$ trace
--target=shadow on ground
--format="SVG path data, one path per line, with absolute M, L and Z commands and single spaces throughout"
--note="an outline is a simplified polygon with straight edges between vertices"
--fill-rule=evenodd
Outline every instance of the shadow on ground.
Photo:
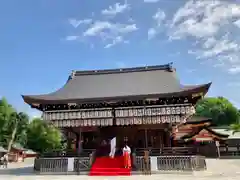
M 33 167 L 21 167 L 17 168 L 3 169 L 1 167 L 0 172 L 0 176 L 2 175 L 6 175 L 21 176 L 34 176 L 36 175 L 33 170 Z

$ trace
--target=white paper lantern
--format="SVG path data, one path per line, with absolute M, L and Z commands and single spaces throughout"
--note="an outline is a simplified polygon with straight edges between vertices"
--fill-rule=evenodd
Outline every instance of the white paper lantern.
M 120 119 L 118 117 L 116 120 L 116 125 L 119 126 L 120 124 Z
M 176 112 L 175 107 L 171 107 L 171 113 L 172 115 L 176 114 Z
M 185 114 L 185 107 L 182 106 L 181 109 L 181 114 Z
M 154 116 L 156 117 L 152 117 L 152 124 L 157 124 L 157 118 L 160 116 Z
M 80 122 L 80 125 L 81 127 L 84 126 L 84 120 L 81 119 L 79 122 Z
M 170 119 L 171 118 L 170 122 L 171 120 L 171 123 L 175 123 L 176 121 L 175 122 L 176 116 L 175 115 L 171 115 Z
M 88 121 L 87 120 L 83 120 L 84 122 L 84 126 L 87 126 L 88 125 Z
M 169 115 L 171 114 L 171 110 L 168 106 L 166 109 L 166 114 Z
M 152 124 L 152 120 L 151 117 L 147 117 L 147 124 Z
M 166 116 L 166 123 L 170 123 L 171 121 L 171 117 L 170 116 Z
M 166 115 L 166 108 L 163 107 L 162 110 L 162 114 L 165 115 Z
M 177 106 L 175 110 L 176 110 L 176 114 L 180 114 L 181 112 L 181 110 L 179 106 Z
M 161 122 L 164 123 L 166 122 L 166 116 L 161 116 Z
M 161 118 L 163 116 L 157 116 L 157 120 L 156 118 L 157 122 L 157 124 L 161 124 L 162 123 Z

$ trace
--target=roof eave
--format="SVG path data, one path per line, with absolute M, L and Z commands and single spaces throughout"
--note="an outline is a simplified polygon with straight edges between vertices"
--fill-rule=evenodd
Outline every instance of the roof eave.
M 201 127 L 203 128 L 199 128 L 199 130 L 193 133 L 188 134 L 181 137 L 180 139 L 184 140 L 185 139 L 190 139 L 197 135 L 203 130 L 205 129 L 206 130 L 210 133 L 219 138 L 220 139 L 226 139 L 230 136 L 229 135 L 223 134 L 218 133 L 212 130 L 208 127 Z
M 43 95 L 45 96 L 37 95 L 22 95 L 24 102 L 32 106 L 42 104 L 57 104 L 76 103 L 89 103 L 107 101 L 119 101 L 120 99 L 123 100 L 135 100 L 151 98 L 158 98 L 171 97 L 175 96 L 178 97 L 183 96 L 187 96 L 191 94 L 200 93 L 202 93 L 203 96 L 205 96 L 209 89 L 211 85 L 211 83 L 207 83 L 209 84 L 205 84 L 195 87 L 197 88 L 188 89 L 177 92 L 169 93 L 151 94 L 132 96 L 126 96 L 106 97 L 95 98 L 79 99 L 60 99 L 48 98 L 52 96 L 50 95 Z

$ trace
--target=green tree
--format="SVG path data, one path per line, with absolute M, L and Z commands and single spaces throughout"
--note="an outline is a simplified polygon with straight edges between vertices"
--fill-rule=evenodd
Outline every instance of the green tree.
M 17 142 L 24 146 L 26 143 L 26 130 L 29 122 L 29 118 L 28 115 L 22 112 L 16 113 L 18 112 L 13 112 L 10 117 L 7 123 L 8 130 L 6 134 L 6 138 L 8 141 L 8 151 L 11 148 L 13 143 L 16 142 Z
M 59 130 L 51 126 L 44 121 L 39 118 L 34 118 L 30 123 L 27 129 L 27 147 L 37 152 L 41 152 L 40 153 L 48 151 L 57 150 L 61 148 L 61 134 Z
M 223 97 L 218 97 L 216 98 L 212 97 L 208 97 L 210 98 L 205 98 L 199 101 L 196 106 L 196 114 L 200 116 L 203 116 L 212 118 L 214 124 L 219 125 L 217 126 L 225 125 L 229 125 L 234 124 L 239 122 L 239 113 L 237 108 L 233 106 L 233 104 L 225 98 Z
M 12 115 L 15 111 L 10 104 L 8 104 L 7 100 L 4 98 L 3 97 L 0 101 L 0 141 L 1 145 L 2 145 L 6 147 L 8 143 L 9 137 L 9 131 L 12 129 L 9 129 L 9 122 L 12 117 Z
M 240 132 L 240 124 L 238 123 L 234 124 L 231 124 L 230 126 L 230 130 L 234 131 L 233 132 L 233 134 L 239 132 Z
M 12 143 L 17 142 L 21 144 L 21 145 L 25 145 L 26 139 L 26 129 L 28 125 L 29 121 L 29 118 L 27 114 L 22 112 L 19 112 L 19 113 L 9 104 L 5 98 L 2 98 L 0 101 L 0 144 L 4 146 L 4 147 L 8 147 L 10 150 Z

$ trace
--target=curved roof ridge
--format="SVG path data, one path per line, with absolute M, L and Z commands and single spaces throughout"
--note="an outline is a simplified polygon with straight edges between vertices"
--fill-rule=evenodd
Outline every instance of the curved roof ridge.
M 173 63 L 172 62 L 167 64 L 161 65 L 143 66 L 136 67 L 124 68 L 107 69 L 91 70 L 76 71 L 72 71 L 71 75 L 72 79 L 74 76 L 89 75 L 107 74 L 111 74 L 126 73 L 135 72 L 150 71 L 159 70 L 163 70 L 171 72 L 177 71 L 172 66 Z
M 182 89 L 186 89 L 197 88 L 203 86 L 209 86 L 210 87 L 212 83 L 210 80 L 210 82 L 201 84 L 190 85 L 184 84 L 180 84 Z

